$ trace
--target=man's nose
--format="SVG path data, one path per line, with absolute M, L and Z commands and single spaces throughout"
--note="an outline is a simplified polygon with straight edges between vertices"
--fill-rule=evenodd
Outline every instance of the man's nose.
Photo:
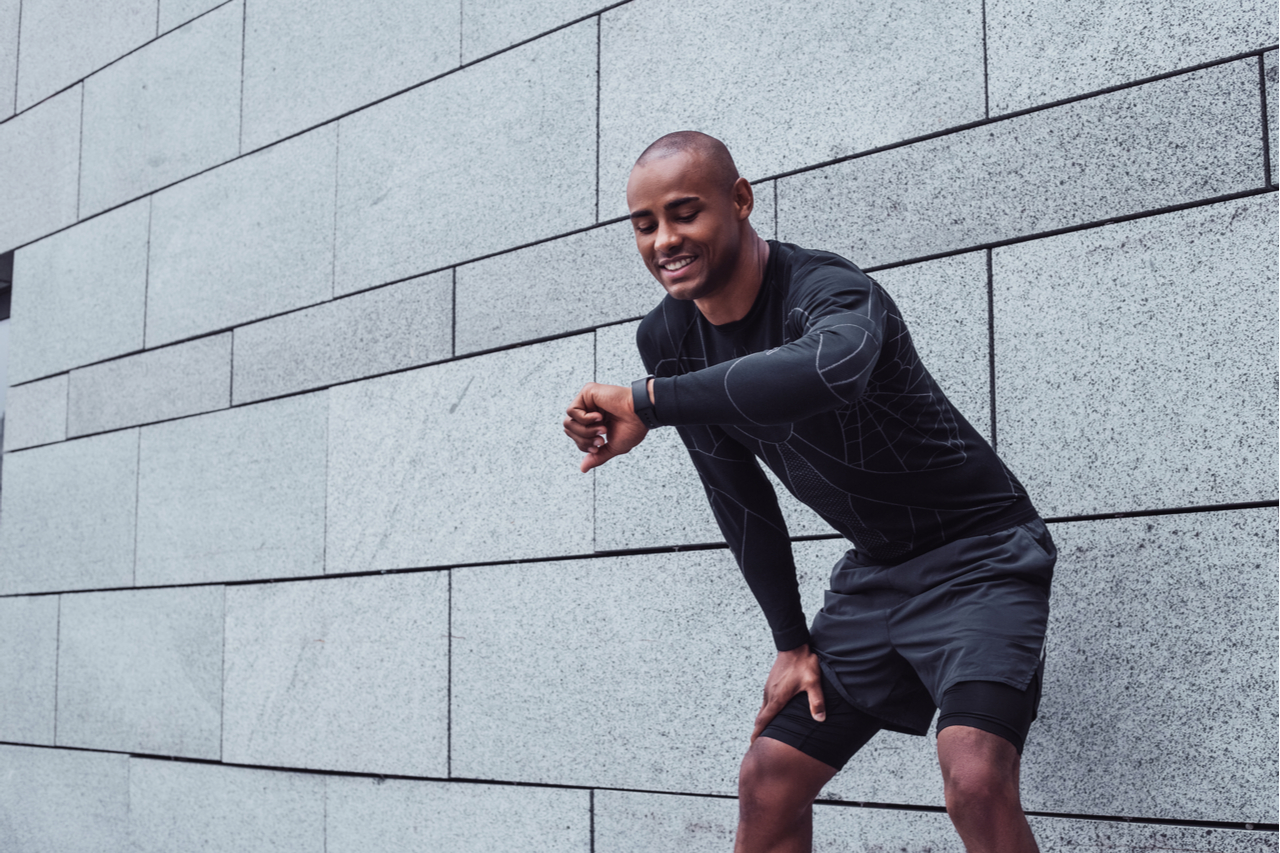
M 659 224 L 655 241 L 655 248 L 660 252 L 666 253 L 678 248 L 681 242 L 681 237 L 675 230 L 666 225 Z

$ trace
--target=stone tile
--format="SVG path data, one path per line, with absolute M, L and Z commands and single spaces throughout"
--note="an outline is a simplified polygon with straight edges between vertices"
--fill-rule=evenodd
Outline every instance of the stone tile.
M 1259 853 L 1276 850 L 1275 834 L 1270 833 L 1124 822 L 1031 816 L 1029 822 L 1042 850 L 1118 851 L 1178 850 L 1229 853 Z M 945 813 L 826 805 L 814 808 L 814 853 L 843 853 L 850 850 L 890 850 L 905 853 L 964 853 L 964 846 Z
M 470 62 L 494 52 L 540 35 L 612 4 L 607 0 L 523 0 L 519 3 L 508 0 L 471 0 L 466 5 L 462 20 L 462 61 Z
M 1265 94 L 1267 105 L 1267 119 L 1269 135 L 1270 174 L 1269 178 L 1272 185 L 1277 185 L 1277 162 L 1280 158 L 1280 148 L 1277 141 L 1277 129 L 1280 124 L 1280 113 L 1278 113 L 1278 102 L 1280 95 L 1277 91 L 1277 51 L 1271 51 L 1264 54 L 1263 66 L 1265 87 Z
M 0 58 L 0 121 L 9 118 L 15 111 L 20 6 L 21 0 L 0 0 Z
M 99 753 L 0 745 L 0 849 L 22 853 L 29 851 L 56 851 L 60 853 L 99 853 L 106 850 L 124 850 L 128 840 L 129 801 L 128 756 Z
M 990 108 L 993 115 L 1032 107 L 1272 45 L 1276 42 L 1277 14 L 1275 4 L 1259 0 L 1220 0 L 1191 4 L 1168 0 L 1127 0 L 1065 4 L 1045 3 L 1029 4 L 1015 0 L 991 0 L 986 11 Z
M 159 0 L 158 31 L 163 34 L 222 4 L 227 0 Z
M 1256 60 L 1248 59 L 1171 78 L 863 157 L 779 180 L 779 233 L 782 240 L 837 252 L 865 267 L 874 267 L 1256 188 L 1262 160 Z
M 131 849 L 140 853 L 166 853 L 177 850 L 230 851 L 270 851 L 274 853 L 324 853 L 324 807 L 326 778 L 318 775 L 134 758 L 129 761 L 129 777 Z
M 236 404 L 399 370 L 452 356 L 453 316 L 453 278 L 448 270 L 241 327 L 235 330 L 234 392 Z
M 157 349 L 75 370 L 70 375 L 69 414 L 65 425 L 69 435 L 74 436 L 196 414 L 228 406 L 230 402 L 231 365 L 231 333 L 227 333 Z
M 1181 211 L 994 250 L 998 448 L 1045 516 L 1056 516 L 1271 499 L 1276 498 L 1276 447 L 1257 438 L 1276 430 L 1275 380 L 1277 260 L 1272 248 L 1277 228 L 1275 199 L 1267 195 Z
M 143 429 L 139 453 L 137 559 L 136 578 L 139 585 L 239 580 L 323 573 L 327 408 L 325 391 L 150 426 Z
M 147 312 L 147 346 L 154 346 L 328 300 L 332 294 L 334 176 L 336 165 L 336 128 L 327 127 L 223 166 L 155 195 Z
M 67 402 L 68 374 L 60 374 L 49 379 L 9 388 L 4 404 L 4 449 L 8 451 L 65 440 L 67 423 Z
M 447 776 L 448 676 L 448 577 L 446 571 L 230 587 L 227 600 L 223 741 L 223 760 L 234 763 L 440 777 Z
M 241 50 L 243 18 L 241 2 L 233 2 L 170 32 L 85 80 L 79 215 L 88 215 L 174 182 L 236 156 L 239 152 Z
M 595 793 L 594 814 L 597 853 L 655 853 L 678 850 L 684 853 L 720 853 L 733 847 L 738 821 L 738 802 L 736 798 L 696 797 L 625 791 L 600 790 Z
M 588 553 L 592 550 L 592 481 L 578 471 L 578 451 L 562 433 L 563 410 L 591 376 L 593 336 L 582 335 L 331 388 L 330 437 L 326 568 L 330 572 L 361 571 Z
M 397 0 L 282 0 L 273 3 L 249 4 L 245 23 L 243 150 L 255 149 L 424 81 L 458 65 L 461 4 L 455 0 L 404 3 Z
M 127 586 L 133 583 L 137 480 L 138 436 L 134 430 L 99 436 L 6 454 L 3 467 L 3 510 L 0 514 L 0 594 Z
M 922 360 L 948 397 L 979 432 L 990 442 L 990 380 L 986 252 L 974 252 L 876 272 L 873 277 L 886 288 L 909 324 L 914 345 Z
M 665 133 L 692 128 L 712 134 L 727 143 L 743 175 L 752 181 L 984 118 L 982 4 L 973 0 L 898 0 L 859 6 L 853 27 L 847 7 L 816 1 L 753 0 L 731 4 L 686 4 L 676 0 L 662 0 L 612 9 L 602 16 L 600 119 L 600 217 L 626 214 L 624 191 L 629 170 L 645 146 Z M 682 38 L 700 48 L 678 62 L 656 62 L 654 58 L 671 50 L 671 21 L 679 19 Z
M 52 744 L 54 740 L 55 693 L 58 640 L 58 596 L 26 596 L 0 599 L 0 682 L 6 686 L 0 693 L 0 741 Z
M 595 505 L 596 551 L 723 541 L 702 486 L 686 450 L 674 428 L 654 429 L 642 444 L 625 456 L 594 470 L 597 493 Z M 596 381 L 612 384 L 627 384 L 646 373 L 635 345 L 636 323 L 626 323 L 597 330 Z M 789 531 L 793 536 L 831 534 L 833 530 L 816 513 L 790 495 L 768 469 L 762 466 L 778 497 Z
M 480 351 L 645 315 L 664 295 L 660 284 L 650 275 L 637 253 L 630 225 L 626 222 L 587 231 L 458 267 L 457 348 L 459 353 Z
M 328 779 L 326 823 L 328 853 L 363 853 L 370 850 L 447 850 L 451 853 L 492 853 L 496 851 L 536 851 L 548 853 L 585 853 L 592 849 L 588 791 L 578 790 L 342 777 Z
M 774 650 L 767 624 L 726 549 L 680 553 L 453 569 L 451 775 L 464 778 L 732 794 Z M 839 548 L 835 541 L 798 543 L 796 547 L 803 601 L 812 615 Z M 565 697 L 590 697 L 591 713 L 565 715 Z
M 1032 816 L 1028 820 L 1043 850 L 1132 851 L 1203 851 L 1217 853 L 1273 853 L 1279 848 L 1275 831 L 1164 825 L 1137 822 L 1117 821 L 1099 821 Z
M 1029 736 L 1022 773 L 1025 808 L 1031 811 L 1216 821 L 1275 823 L 1278 809 L 1272 786 L 1277 772 L 1276 650 L 1275 635 L 1276 508 L 1057 524 L 1051 529 L 1060 551 L 1047 644 L 1046 678 L 1040 716 Z
M 142 200 L 20 249 L 15 253 L 9 382 L 20 383 L 142 348 L 147 276 L 148 201 Z
M 596 25 L 589 20 L 354 114 L 341 120 L 337 228 L 336 293 L 346 293 L 418 274 L 590 225 L 595 221 L 596 129 Z
M 222 586 L 195 587 L 82 593 L 62 596 L 57 687 L 57 741 L 59 745 L 218 760 L 220 752 L 224 596 Z
M 150 0 L 119 0 L 109 3 L 86 0 L 22 0 L 17 109 L 23 110 L 54 93 L 79 81 L 155 36 L 157 12 L 155 3 Z
M 0 125 L 0 186 L 4 186 L 6 202 L 0 209 L 0 251 L 7 251 L 75 222 L 77 217 L 80 155 L 81 89 L 77 86 Z

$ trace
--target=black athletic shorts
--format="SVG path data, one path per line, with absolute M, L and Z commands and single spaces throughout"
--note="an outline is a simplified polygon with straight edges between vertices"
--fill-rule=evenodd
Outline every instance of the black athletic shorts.
M 824 673 L 821 675 L 826 717 L 821 723 L 812 718 L 806 692 L 797 693 L 765 728 L 761 736 L 781 741 L 838 770 L 883 727 L 883 722 L 855 708 L 843 699 Z M 937 725 L 938 730 L 954 725 L 967 725 L 1002 737 L 1013 744 L 1018 754 L 1022 754 L 1027 734 L 1037 713 L 1040 696 L 1041 674 L 1038 670 L 1027 690 L 1020 690 L 998 682 L 974 681 L 958 682 L 944 693 Z
M 944 712 L 943 725 L 965 723 L 1006 737 L 1020 749 L 1038 705 L 1044 641 L 1056 549 L 1043 522 L 1037 519 L 996 533 L 961 539 L 896 564 L 874 564 L 851 550 L 834 567 L 823 607 L 812 622 L 812 645 L 821 662 L 828 718 L 821 726 L 844 729 L 852 747 L 841 761 L 842 749 L 820 760 L 839 767 L 875 733 L 869 726 L 923 736 L 939 706 Z M 837 697 L 850 715 L 838 724 L 832 711 Z M 781 719 L 776 738 L 788 743 L 797 738 L 783 734 L 789 718 Z M 808 720 L 807 699 L 802 695 L 792 702 Z M 826 735 L 808 731 L 801 740 L 815 744 Z

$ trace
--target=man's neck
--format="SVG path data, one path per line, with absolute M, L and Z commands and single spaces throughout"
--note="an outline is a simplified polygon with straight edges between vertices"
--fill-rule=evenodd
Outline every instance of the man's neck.
M 769 245 L 752 229 L 746 239 L 744 248 L 733 276 L 727 285 L 707 298 L 695 300 L 695 304 L 706 320 L 714 325 L 722 325 L 742 319 L 750 312 L 762 285 L 770 250 Z

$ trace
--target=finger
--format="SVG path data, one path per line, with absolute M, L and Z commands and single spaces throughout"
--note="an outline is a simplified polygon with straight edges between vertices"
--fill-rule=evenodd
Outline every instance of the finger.
M 581 405 L 577 399 L 566 411 L 570 419 L 585 426 L 592 425 L 602 425 L 604 420 L 604 415 L 599 412 L 590 410 Z
M 592 427 L 587 427 L 566 419 L 563 423 L 564 431 L 578 446 L 583 452 L 587 452 L 589 447 L 596 447 L 604 443 L 603 437 L 606 432 L 606 428 L 602 426 Z
M 565 430 L 566 435 L 573 441 L 579 451 L 585 453 L 595 453 L 598 447 L 602 444 L 604 440 L 598 436 L 584 437 L 580 437 L 572 433 L 568 430 Z
M 615 456 L 620 454 L 614 449 L 612 445 L 606 443 L 590 452 L 583 459 L 579 470 L 584 473 L 607 462 Z
M 820 722 L 825 721 L 826 716 L 825 707 L 825 698 L 822 691 L 820 682 L 816 681 L 806 686 L 806 690 L 808 698 L 811 716 L 815 720 Z
M 764 730 L 782 708 L 785 703 L 777 702 L 766 702 L 756 717 L 752 733 L 749 741 L 753 744 L 756 739 Z

